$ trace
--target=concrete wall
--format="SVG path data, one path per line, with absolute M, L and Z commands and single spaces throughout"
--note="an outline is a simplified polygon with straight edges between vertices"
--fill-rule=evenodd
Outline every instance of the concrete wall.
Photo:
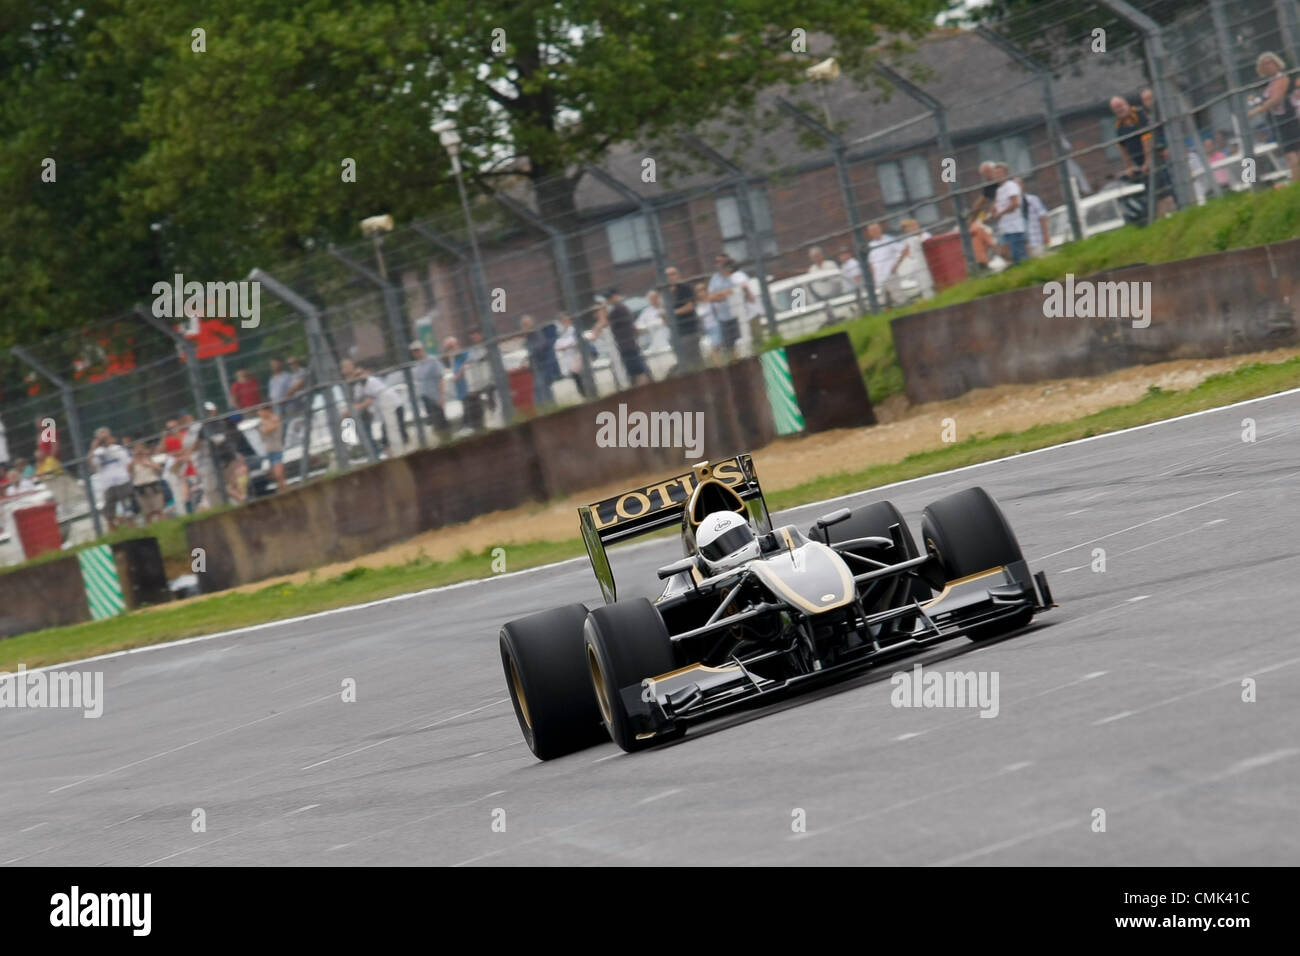
M 804 418 L 806 431 L 810 433 L 839 428 L 864 427 L 877 424 L 873 408 L 847 332 L 839 333 L 792 344 L 784 347 L 794 386 Z
M 1300 239 L 1151 266 L 1142 265 L 1081 277 L 1093 281 L 1150 282 L 1151 320 L 1148 328 L 1134 328 L 1131 319 L 1045 318 L 1043 287 L 1038 285 L 953 306 L 900 317 L 892 322 L 895 347 L 906 381 L 907 398 L 916 403 L 953 398 L 973 388 L 1102 374 L 1124 367 L 1176 359 L 1218 357 L 1300 344 L 1300 315 L 1294 293 L 1300 270 Z
M 79 623 L 90 619 L 90 614 L 78 560 L 73 554 L 65 557 L 0 574 L 0 638 L 50 627 Z
M 604 484 L 649 473 L 679 473 L 691 464 L 682 447 L 597 447 L 597 416 L 602 412 L 664 411 L 703 416 L 702 457 L 719 459 L 769 443 L 776 435 L 758 358 L 750 358 L 722 368 L 650 384 L 438 448 L 370 465 L 186 525 L 189 547 L 205 549 L 206 571 L 198 576 L 204 593 L 331 563 L 349 560 L 433 529 L 465 521 L 479 515 L 572 494 Z

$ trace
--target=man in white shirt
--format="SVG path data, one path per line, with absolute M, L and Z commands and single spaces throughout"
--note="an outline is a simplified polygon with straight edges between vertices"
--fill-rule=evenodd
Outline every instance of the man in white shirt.
M 401 400 L 396 391 L 382 379 L 345 358 L 340 365 L 344 376 L 351 381 L 361 383 L 361 397 L 353 407 L 358 414 L 373 408 L 380 414 L 390 458 L 405 454 L 405 444 L 398 415 Z
M 1021 187 L 1024 199 L 1026 219 L 1027 250 L 1030 257 L 1037 258 L 1047 253 L 1050 239 L 1047 220 L 1048 213 L 1044 203 L 1036 194 L 1029 192 L 1023 181 L 1018 179 L 1018 183 Z
M 809 251 L 810 266 L 809 271 L 813 273 L 820 272 L 840 272 L 839 267 L 835 262 L 825 259 L 822 249 L 818 246 L 812 246 Z
M 996 220 L 996 236 L 1000 244 L 1006 247 L 1005 255 L 1010 259 L 1013 265 L 1024 261 L 1028 256 L 1025 225 L 1025 212 L 1021 187 L 1009 174 L 1010 170 L 1006 163 L 1000 163 L 998 169 L 999 175 L 1004 177 L 997 190 L 990 219 Z
M 855 289 L 863 287 L 863 271 L 861 265 L 849 250 L 842 250 L 839 254 L 840 270 L 845 279 L 850 283 L 851 288 Z
M 89 456 L 92 471 L 98 474 L 104 495 L 104 511 L 109 530 L 115 530 L 134 496 L 129 467 L 132 455 L 112 436 L 108 427 L 100 427 L 96 432 Z
M 897 268 L 903 253 L 903 245 L 895 237 L 885 234 L 879 221 L 868 225 L 867 234 L 869 242 L 868 264 L 871 271 L 875 288 L 887 305 L 899 297 L 896 278 Z
M 661 303 L 660 293 L 652 289 L 646 294 L 647 304 L 637 315 L 634 324 L 640 339 L 640 346 L 643 353 L 647 351 L 658 351 L 668 347 L 667 329 Z

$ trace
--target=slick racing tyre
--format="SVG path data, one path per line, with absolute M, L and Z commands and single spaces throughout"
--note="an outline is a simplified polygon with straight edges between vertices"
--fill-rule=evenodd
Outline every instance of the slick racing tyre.
M 585 630 L 585 645 L 590 691 L 594 693 L 601 717 L 611 737 L 624 751 L 633 752 L 664 740 L 664 735 L 646 737 L 646 731 L 635 722 L 620 692 L 621 688 L 640 685 L 641 681 L 673 670 L 676 665 L 674 648 L 660 612 L 647 600 L 640 598 L 595 609 L 588 615 Z
M 605 739 L 600 710 L 593 695 L 584 652 L 583 629 L 588 613 L 584 604 L 573 604 L 528 616 L 505 624 L 500 631 L 500 651 L 508 689 L 523 736 L 536 757 L 549 760 L 598 744 Z
M 983 488 L 974 487 L 952 494 L 925 507 L 922 518 L 922 535 L 927 549 L 938 557 L 949 582 L 1024 560 L 1015 536 L 998 505 Z M 1011 617 L 973 629 L 968 634 L 974 640 L 983 640 L 1011 632 L 1025 626 L 1033 616 L 1034 608 L 1029 607 Z

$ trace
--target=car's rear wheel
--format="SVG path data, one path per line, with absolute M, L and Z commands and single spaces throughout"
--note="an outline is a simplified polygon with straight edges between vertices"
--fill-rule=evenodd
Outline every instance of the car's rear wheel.
M 922 518 L 922 536 L 928 551 L 936 555 L 950 582 L 1024 560 L 1023 554 L 1014 533 L 994 499 L 981 487 L 973 487 L 948 496 L 930 504 L 924 510 Z M 1030 607 L 1010 617 L 972 629 L 968 635 L 974 640 L 983 640 L 1010 632 L 1028 624 L 1035 610 Z
M 624 751 L 633 752 L 662 741 L 664 736 L 649 736 L 649 731 L 637 726 L 620 692 L 623 687 L 639 685 L 644 679 L 672 671 L 676 665 L 674 648 L 660 612 L 647 600 L 642 598 L 594 609 L 588 617 L 585 628 L 585 649 L 590 686 L 609 735 Z
M 600 712 L 593 694 L 585 660 L 583 630 L 588 612 L 584 604 L 573 604 L 535 614 L 505 624 L 500 631 L 500 651 L 508 689 L 523 736 L 536 757 L 543 760 L 553 759 L 600 743 L 605 738 Z

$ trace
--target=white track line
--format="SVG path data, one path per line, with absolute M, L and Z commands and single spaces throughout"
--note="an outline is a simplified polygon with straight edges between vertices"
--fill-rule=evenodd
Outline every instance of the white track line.
M 405 601 L 434 594 L 522 576 L 587 560 L 585 555 L 514 572 L 506 572 L 489 577 L 469 580 L 376 600 L 209 634 L 147 645 L 42 667 L 28 669 L 29 673 L 67 668 L 76 665 L 251 633 L 271 628 L 305 622 L 332 615 Z M 1300 394 L 1300 387 L 1231 404 L 1046 447 L 891 483 L 785 509 L 789 512 L 836 502 L 936 478 L 957 474 L 1022 458 L 1116 437 L 1211 414 Z M 620 548 L 621 552 L 652 545 L 658 542 L 649 541 Z

